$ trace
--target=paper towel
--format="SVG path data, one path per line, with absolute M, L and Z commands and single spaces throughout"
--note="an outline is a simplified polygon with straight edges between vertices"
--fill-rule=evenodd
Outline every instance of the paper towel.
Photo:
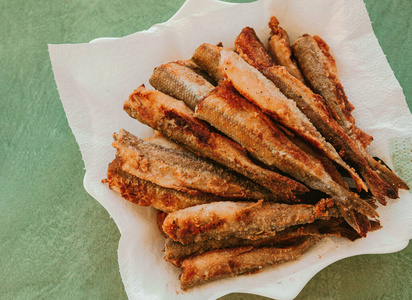
M 359 0 L 314 0 L 260 1 L 252 3 L 234 5 L 211 0 L 192 0 L 187 2 L 170 21 L 156 25 L 148 30 L 102 43 L 68 45 L 49 45 L 50 56 L 59 93 L 71 128 L 80 147 L 86 170 L 85 186 L 91 195 L 105 207 L 118 226 L 121 233 L 119 245 L 119 265 L 122 278 L 129 299 L 214 299 L 231 292 L 247 292 L 280 299 L 290 299 L 296 296 L 311 277 L 324 267 L 340 259 L 358 254 L 394 252 L 404 248 L 412 236 L 412 196 L 406 191 L 401 191 L 399 199 L 378 210 L 383 229 L 368 234 L 367 238 L 352 242 L 335 238 L 326 239 L 297 261 L 271 268 L 255 275 L 226 279 L 195 288 L 188 292 L 181 292 L 178 279 L 179 269 L 162 260 L 164 240 L 156 227 L 154 211 L 150 208 L 137 206 L 124 200 L 100 181 L 106 176 L 107 165 L 114 157 L 115 150 L 111 146 L 112 134 L 123 128 L 143 138 L 152 135 L 152 130 L 132 119 L 122 110 L 123 102 L 135 88 L 143 83 L 150 87 L 148 80 L 154 67 L 169 61 L 190 58 L 195 48 L 204 42 L 215 44 L 221 42 L 228 47 L 232 47 L 235 38 L 245 26 L 253 27 L 262 41 L 267 41 L 269 31 L 267 24 L 271 15 L 277 16 L 282 27 L 287 30 L 292 40 L 304 33 L 320 35 L 329 45 L 337 62 L 338 72 L 348 97 L 355 107 L 354 115 L 360 128 L 374 136 L 375 140 L 370 147 L 371 154 L 380 157 L 398 172 L 411 169 L 411 143 L 404 142 L 412 139 L 412 120 L 400 86 L 390 68 L 374 34 L 363 2 Z M 401 163 L 393 164 L 400 156 L 402 152 Z

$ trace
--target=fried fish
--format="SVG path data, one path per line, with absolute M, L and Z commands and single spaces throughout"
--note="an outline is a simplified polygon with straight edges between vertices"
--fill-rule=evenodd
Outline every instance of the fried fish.
M 273 200 L 288 201 L 292 201 L 296 200 L 296 194 L 307 192 L 308 190 L 305 186 L 292 179 L 261 167 L 253 163 L 249 158 L 245 150 L 236 143 L 211 129 L 207 123 L 194 117 L 194 112 L 187 107 L 184 103 L 162 93 L 158 91 L 148 90 L 141 86 L 132 93 L 129 98 L 124 104 L 124 109 L 130 116 L 151 127 L 159 131 L 165 136 L 179 144 L 184 146 L 197 154 L 215 161 L 251 179 L 267 189 L 270 193 Z
M 333 201 L 329 199 L 323 199 L 317 205 L 299 204 L 290 205 L 270 202 L 234 202 L 230 201 L 220 202 L 214 202 L 207 204 L 199 205 L 174 212 L 168 215 L 164 221 L 163 226 L 163 230 L 170 238 L 183 244 L 195 242 L 200 242 L 210 239 L 214 239 L 219 240 L 231 238 L 238 238 L 255 240 L 275 236 L 278 232 L 283 230 L 288 227 L 301 224 L 311 223 L 318 219 L 327 219 L 338 216 L 338 210 L 333 205 Z
M 112 145 L 117 149 L 116 156 L 120 162 L 120 166 L 122 170 L 142 179 L 166 188 L 174 189 L 194 195 L 201 193 L 208 193 L 227 198 L 250 199 L 267 199 L 271 196 L 266 191 L 254 182 L 203 158 L 182 151 L 170 149 L 154 144 L 149 143 L 142 140 L 123 129 L 119 133 L 114 135 L 115 140 Z
M 248 274 L 260 271 L 264 268 L 288 261 L 294 260 L 301 256 L 323 238 L 316 236 L 311 236 L 303 238 L 290 246 L 278 248 L 276 247 L 269 247 L 255 248 L 252 246 L 230 248 L 211 251 L 184 260 L 181 266 L 182 270 L 180 278 L 182 289 L 186 290 L 200 284 L 203 284 L 215 280 L 237 275 Z
M 396 195 L 395 191 L 372 170 L 367 162 L 363 157 L 356 144 L 342 129 L 332 116 L 322 97 L 316 94 L 301 81 L 290 74 L 285 68 L 280 66 L 270 65 L 270 57 L 263 44 L 256 35 L 253 29 L 248 27 L 243 29 L 237 38 L 235 44 L 240 56 L 253 66 L 259 70 L 278 87 L 281 92 L 290 99 L 294 100 L 299 108 L 308 118 L 327 141 L 331 143 L 345 160 L 359 171 L 372 193 L 380 203 L 386 204 L 386 196 L 394 198 Z M 363 182 L 357 182 L 358 192 L 362 186 Z M 366 190 L 366 187 L 362 187 Z
M 392 171 L 369 155 L 366 148 L 373 139 L 370 135 L 366 134 L 355 125 L 355 120 L 351 113 L 354 109 L 353 105 L 349 102 L 337 74 L 336 64 L 334 59 L 329 52 L 329 46 L 318 36 L 311 37 L 310 35 L 306 34 L 297 39 L 292 46 L 293 51 L 298 61 L 299 66 L 304 76 L 314 91 L 322 96 L 331 112 L 333 117 L 338 123 L 346 134 L 351 137 L 367 162 L 380 176 L 390 184 L 395 193 L 394 198 L 396 198 L 398 189 L 404 189 L 409 190 L 408 185 Z

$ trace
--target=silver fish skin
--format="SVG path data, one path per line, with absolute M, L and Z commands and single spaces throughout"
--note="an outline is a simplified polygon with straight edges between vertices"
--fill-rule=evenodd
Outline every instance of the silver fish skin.
M 214 89 L 213 85 L 203 77 L 198 74 L 189 68 L 177 62 L 169 62 L 158 67 L 157 66 L 149 80 L 150 83 L 155 89 L 175 98 L 184 101 L 187 106 L 193 110 L 194 110 L 198 101 L 200 100 Z
M 114 134 L 115 140 L 112 145 L 117 149 L 116 156 L 120 161 L 120 165 L 122 170 L 142 179 L 146 180 L 166 188 L 174 189 L 196 195 L 200 192 L 212 194 L 227 198 L 252 199 L 258 200 L 267 197 L 260 186 L 249 180 L 200 157 L 195 156 L 182 151 L 165 148 L 161 146 L 143 141 L 125 130 L 121 130 L 118 134 Z

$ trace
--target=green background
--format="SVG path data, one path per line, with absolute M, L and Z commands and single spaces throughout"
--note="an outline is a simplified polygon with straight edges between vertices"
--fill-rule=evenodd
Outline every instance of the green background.
M 48 1 L 44 0 L 0 0 L 0 191 L 0 299 L 126 299 L 117 263 L 117 247 L 120 236 L 117 228 L 105 210 L 83 188 L 84 167 L 79 149 L 68 125 L 54 80 L 46 44 L 73 43 L 83 43 L 98 37 L 119 37 L 148 28 L 155 23 L 167 21 L 179 8 L 185 0 L 135 1 L 81 0 Z M 340 261 L 323 270 L 312 279 L 297 298 L 304 299 L 412 299 L 412 244 L 405 249 L 395 254 L 358 256 Z M 412 29 L 412 0 L 366 0 L 366 4 L 375 33 L 394 72 L 404 90 L 408 105 L 412 107 L 411 67 Z M 221 299 L 265 299 L 258 296 L 231 294 Z

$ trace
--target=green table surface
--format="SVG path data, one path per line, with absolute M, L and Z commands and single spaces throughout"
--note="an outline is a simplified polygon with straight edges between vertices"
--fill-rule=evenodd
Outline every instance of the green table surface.
M 179 8 L 185 0 L 163 0 L 159 1 L 139 0 L 132 1 L 86 0 L 55 1 L 37 0 L 0 0 L 0 11 L 0 186 L 0 299 L 127 299 L 120 275 L 117 259 L 117 250 L 120 234 L 115 224 L 103 207 L 83 190 L 84 167 L 79 149 L 66 119 L 53 76 L 46 44 L 83 43 L 98 37 L 119 37 L 148 28 L 155 23 L 167 21 Z M 412 244 L 398 253 L 382 255 L 366 255 L 344 259 L 319 272 L 306 286 L 296 299 L 412 299 Z M 392 68 L 403 89 L 410 108 L 412 107 L 412 54 L 412 0 L 365 0 L 375 33 Z M 264 297 L 242 294 L 230 294 L 221 299 L 264 299 Z

